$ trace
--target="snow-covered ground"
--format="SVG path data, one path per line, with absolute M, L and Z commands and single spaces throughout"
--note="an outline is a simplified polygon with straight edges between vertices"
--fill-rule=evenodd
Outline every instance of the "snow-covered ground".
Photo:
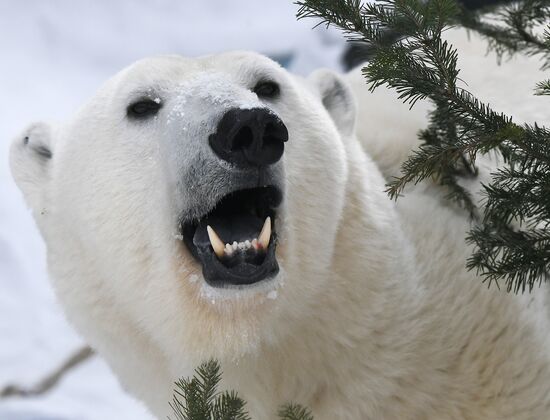
M 234 49 L 256 50 L 284 61 L 292 71 L 303 74 L 319 67 L 336 67 L 344 44 L 340 35 L 320 28 L 312 31 L 313 21 L 295 21 L 296 7 L 291 0 L 78 0 L 0 0 L 0 89 L 1 93 L 0 108 L 0 389 L 8 383 L 31 384 L 79 347 L 82 341 L 65 321 L 47 280 L 44 246 L 9 172 L 7 160 L 10 141 L 27 124 L 36 120 L 59 120 L 68 118 L 78 105 L 88 98 L 104 80 L 128 64 L 144 56 L 166 53 L 198 55 Z M 69 374 L 54 391 L 40 398 L 0 400 L 0 420 L 109 419 L 150 419 L 145 409 L 122 391 L 103 361 L 96 356 Z

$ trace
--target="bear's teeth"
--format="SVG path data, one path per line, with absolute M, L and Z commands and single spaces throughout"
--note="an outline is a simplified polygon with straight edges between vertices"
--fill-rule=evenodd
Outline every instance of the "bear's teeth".
M 261 247 L 266 250 L 268 248 L 271 235 L 271 221 L 270 217 L 267 217 L 265 221 L 259 236 L 258 237 L 258 242 Z
M 224 249 L 225 253 L 227 256 L 231 256 L 233 253 L 233 249 L 232 245 L 228 244 L 226 244 Z
M 207 229 L 207 231 L 210 242 L 217 257 L 220 258 L 224 255 L 224 251 L 225 247 L 223 242 L 219 237 L 215 231 L 208 224 Z
M 220 257 L 224 255 L 230 258 L 237 250 L 242 252 L 251 249 L 258 251 L 267 249 L 269 243 L 271 231 L 271 222 L 268 216 L 260 234 L 261 238 L 263 234 L 263 240 L 266 245 L 262 245 L 257 238 L 240 242 L 235 241 L 232 243 L 223 244 L 222 252 L 221 256 L 218 252 L 219 249 L 217 241 L 219 238 L 215 231 L 208 225 L 207 229 L 211 244 L 217 256 Z

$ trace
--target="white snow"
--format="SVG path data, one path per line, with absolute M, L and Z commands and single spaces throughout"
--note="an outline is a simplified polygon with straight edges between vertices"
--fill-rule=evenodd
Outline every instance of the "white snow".
M 318 67 L 337 67 L 343 44 L 340 34 L 320 28 L 312 32 L 313 20 L 297 22 L 294 17 L 296 8 L 292 0 L 271 1 L 267 0 L 139 0 L 32 0 L 18 1 L 0 0 L 0 51 L 2 58 L 0 69 L 1 98 L 0 105 L 0 388 L 9 383 L 32 384 L 80 346 L 82 341 L 66 322 L 47 281 L 44 246 L 9 172 L 7 159 L 10 140 L 29 123 L 36 120 L 60 120 L 68 118 L 107 78 L 134 60 L 150 55 L 168 53 L 199 55 L 235 49 L 249 49 L 274 56 L 284 61 L 293 56 L 289 69 L 303 75 Z M 73 419 L 150 419 L 142 406 L 124 393 L 103 361 L 97 356 L 68 375 L 54 391 L 41 398 L 0 400 L 0 420 Z

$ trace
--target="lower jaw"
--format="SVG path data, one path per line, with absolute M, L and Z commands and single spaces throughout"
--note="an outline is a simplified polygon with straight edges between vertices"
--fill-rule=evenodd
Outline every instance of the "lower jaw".
M 208 300 L 212 303 L 227 301 L 238 301 L 243 304 L 247 302 L 246 298 L 254 298 L 256 303 L 264 299 L 275 299 L 278 295 L 278 290 L 282 284 L 282 276 L 279 272 L 276 275 L 248 285 L 237 285 L 225 284 L 223 287 L 213 286 L 204 280 L 200 289 L 200 297 Z
M 277 275 L 279 271 L 279 267 L 275 253 L 276 246 L 275 243 L 275 237 L 270 245 L 264 260 L 261 265 L 255 267 L 249 264 L 245 266 L 228 269 L 212 254 L 201 256 L 201 263 L 204 277 L 207 284 L 214 288 L 241 288 L 249 288 L 259 283 L 267 281 Z

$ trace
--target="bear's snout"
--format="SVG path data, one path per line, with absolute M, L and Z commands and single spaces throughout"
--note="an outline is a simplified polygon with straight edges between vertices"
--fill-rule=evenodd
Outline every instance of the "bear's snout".
M 263 108 L 244 109 L 236 108 L 230 110 L 223 116 L 218 124 L 216 133 L 209 136 L 209 145 L 219 158 L 236 165 L 243 167 L 254 167 L 270 165 L 279 161 L 284 151 L 284 144 L 288 139 L 288 132 L 286 127 L 279 117 L 267 109 Z

